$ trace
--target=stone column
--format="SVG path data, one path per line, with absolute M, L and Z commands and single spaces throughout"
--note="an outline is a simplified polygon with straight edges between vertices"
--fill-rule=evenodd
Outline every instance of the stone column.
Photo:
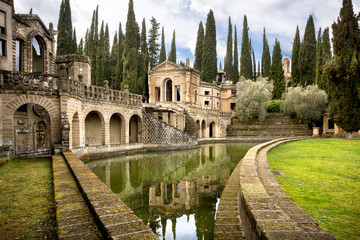
M 177 127 L 176 121 L 177 115 L 177 114 L 172 112 L 170 114 L 170 120 L 169 121 L 171 126 L 175 127 L 176 129 Z
M 169 116 L 168 112 L 163 112 L 162 115 L 162 121 L 168 124 L 169 124 Z
M 125 134 L 125 142 L 127 145 L 130 141 L 129 136 L 129 123 L 130 119 L 126 119 L 124 124 L 125 124 L 124 128 Z
M 185 129 L 185 117 L 183 113 L 179 113 L 178 115 L 177 113 L 177 128 L 182 131 Z
M 110 125 L 109 121 L 111 120 L 107 119 L 106 119 L 104 123 L 104 143 L 105 145 L 109 145 L 110 143 Z

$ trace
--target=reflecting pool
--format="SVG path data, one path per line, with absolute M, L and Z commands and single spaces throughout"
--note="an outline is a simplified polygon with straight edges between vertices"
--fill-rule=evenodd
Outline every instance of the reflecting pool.
M 92 161 L 86 165 L 126 204 L 133 210 L 136 215 L 142 219 L 144 223 L 149 225 L 156 234 L 162 239 L 213 239 L 216 210 L 223 189 L 231 173 L 237 164 L 251 147 L 255 145 L 251 143 L 233 143 L 229 144 L 214 144 L 204 145 L 197 149 L 157 153 L 150 153 Z

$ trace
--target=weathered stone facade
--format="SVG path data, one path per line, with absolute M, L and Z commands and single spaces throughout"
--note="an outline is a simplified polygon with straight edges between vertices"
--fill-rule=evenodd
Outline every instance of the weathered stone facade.
M 198 124 L 196 136 L 201 138 L 214 137 L 226 137 L 226 129 L 230 122 L 231 116 L 235 115 L 236 93 L 236 86 L 231 82 L 227 82 L 223 79 L 219 84 L 215 81 L 211 83 L 202 82 L 200 78 L 200 72 L 189 67 L 183 67 L 171 62 L 165 61 L 149 71 L 149 78 L 148 82 L 149 88 L 149 103 L 155 105 L 161 109 L 167 108 L 171 111 L 176 112 L 183 112 L 187 114 Z M 164 121 L 163 117 L 158 117 Z

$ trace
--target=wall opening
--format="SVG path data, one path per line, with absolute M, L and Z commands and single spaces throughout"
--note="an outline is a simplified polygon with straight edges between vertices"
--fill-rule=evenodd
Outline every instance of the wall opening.
M 111 118 L 110 119 L 110 144 L 120 144 L 124 143 L 124 136 L 123 132 L 124 128 L 124 122 L 122 116 L 119 114 L 113 114 Z
M 14 147 L 15 155 L 27 154 L 32 153 L 45 153 L 47 154 L 51 152 L 51 132 L 50 117 L 46 109 L 41 106 L 37 104 L 32 104 L 28 103 L 30 104 L 25 104 L 19 107 L 14 114 L 13 120 L 14 134 Z
M 202 122 L 202 128 L 200 129 L 202 129 L 201 133 L 201 137 L 206 137 L 206 124 L 204 119 Z
M 103 125 L 103 121 L 98 112 L 92 111 L 86 116 L 85 123 L 85 145 L 88 146 L 93 146 L 100 145 L 104 144 Z
M 172 101 L 172 80 L 168 79 L 165 83 L 165 101 Z
M 34 37 L 32 43 L 32 72 L 37 73 L 43 73 L 44 71 L 44 48 L 39 38 L 40 37 Z
M 215 133 L 215 123 L 213 122 L 211 122 L 209 126 L 209 137 L 212 137 L 210 138 L 214 137 Z
M 134 115 L 130 118 L 129 125 L 129 143 L 139 143 L 141 139 L 141 120 L 139 116 L 135 115 Z

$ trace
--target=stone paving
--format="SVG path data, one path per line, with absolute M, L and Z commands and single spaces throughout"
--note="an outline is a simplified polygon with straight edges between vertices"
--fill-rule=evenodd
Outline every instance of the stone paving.
M 101 233 L 98 229 L 86 203 L 78 189 L 77 185 L 62 155 L 55 155 L 52 157 L 53 161 L 54 195 L 56 206 L 56 215 L 58 230 L 58 235 L 59 239 L 102 239 Z

